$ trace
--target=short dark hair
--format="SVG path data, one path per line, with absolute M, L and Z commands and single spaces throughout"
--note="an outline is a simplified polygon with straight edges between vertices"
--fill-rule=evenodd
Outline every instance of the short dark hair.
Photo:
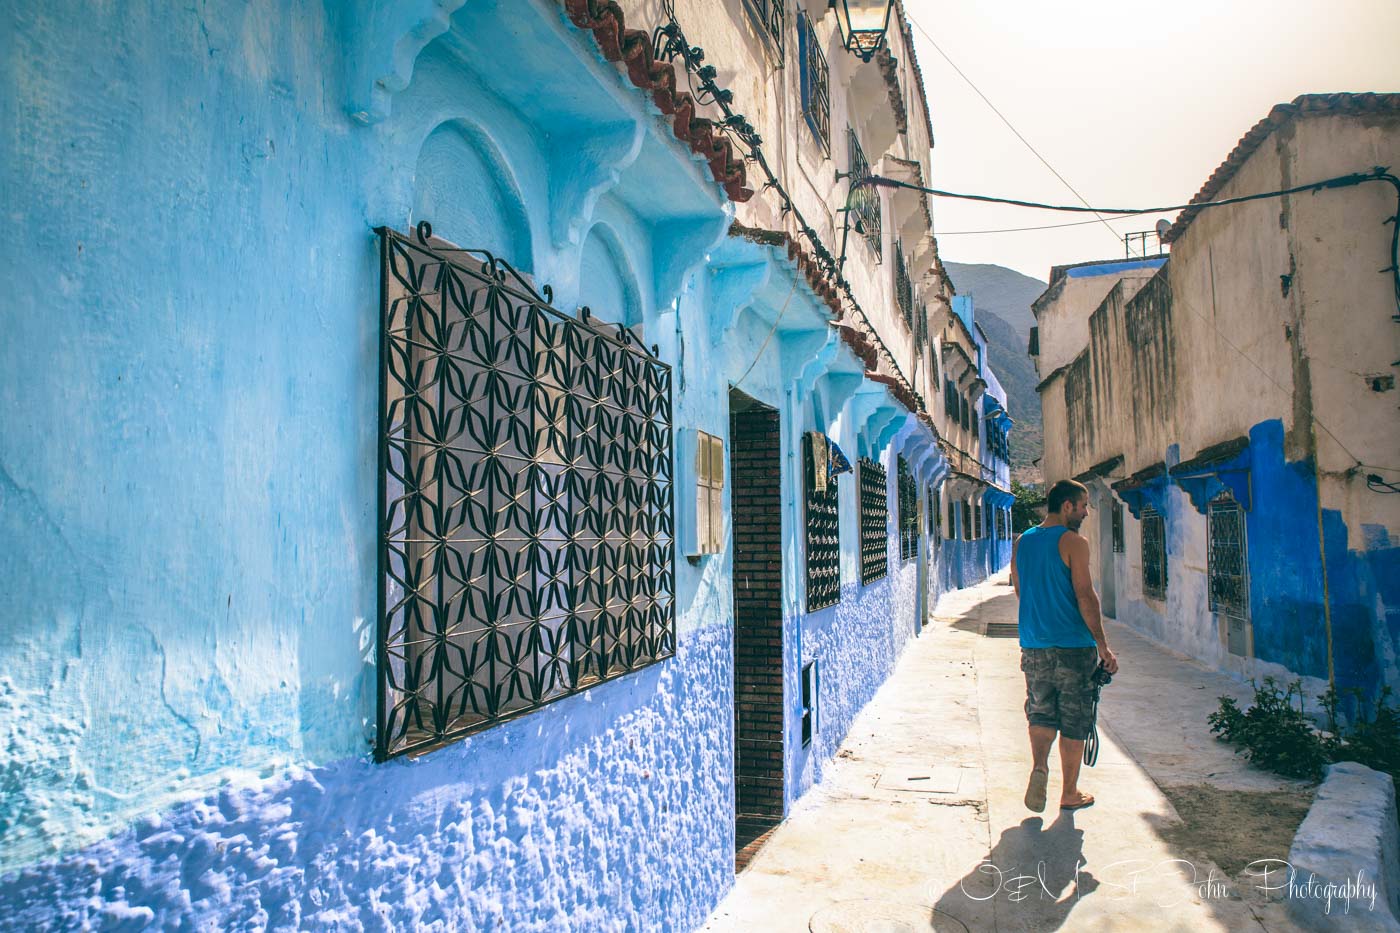
M 1053 485 L 1047 496 L 1047 509 L 1049 513 L 1054 514 L 1059 512 L 1063 504 L 1070 502 L 1077 502 L 1080 498 L 1088 496 L 1088 490 L 1085 485 L 1074 480 L 1064 479 Z

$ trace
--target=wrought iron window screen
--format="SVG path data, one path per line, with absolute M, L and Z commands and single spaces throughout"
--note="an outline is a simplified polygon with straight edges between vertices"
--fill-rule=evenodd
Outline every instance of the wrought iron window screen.
M 881 207 L 878 189 L 872 185 L 866 185 L 854 190 L 851 196 L 850 210 L 854 213 L 859 230 L 878 259 L 882 256 L 882 226 Z M 849 183 L 853 186 L 862 180 L 871 176 L 871 169 L 854 130 L 848 127 L 847 133 L 849 156 Z
M 1208 560 L 1209 600 L 1211 609 L 1241 619 L 1248 618 L 1249 602 L 1245 516 L 1241 505 L 1226 492 L 1208 505 Z
M 898 494 L 901 562 L 917 557 L 920 534 L 918 518 L 918 498 L 917 485 L 904 457 L 900 456 L 897 460 L 897 486 Z
M 457 249 L 435 239 L 424 222 L 413 238 L 381 227 L 381 342 L 379 460 L 379 574 L 377 759 L 426 750 L 669 657 L 675 653 L 671 370 L 623 331 L 616 336 L 559 312 L 507 263 L 482 251 Z
M 1167 558 L 1165 544 L 1165 528 L 1163 516 L 1150 506 L 1145 508 L 1142 513 L 1140 527 L 1142 538 L 1142 582 L 1144 593 L 1148 596 L 1165 600 L 1167 585 Z
M 868 584 L 885 577 L 888 571 L 888 511 L 887 472 L 883 466 L 870 458 L 859 458 L 859 493 L 861 568 L 861 584 Z
M 840 599 L 840 546 L 838 485 L 835 477 L 828 477 L 824 492 L 816 491 L 816 470 L 827 471 L 827 463 L 815 463 L 810 436 L 803 436 L 804 461 L 806 468 L 806 529 L 807 611 L 811 612 L 836 604 Z
M 775 50 L 779 65 L 784 61 L 784 44 L 785 0 L 746 0 L 747 6 Z
M 901 243 L 895 242 L 895 296 L 898 309 L 903 320 L 913 334 L 915 328 L 913 301 L 913 291 L 912 280 L 909 274 Z
M 1125 549 L 1123 504 L 1116 500 L 1112 502 L 1111 517 L 1111 536 L 1113 553 L 1123 553 Z
M 830 149 L 829 67 L 812 25 L 811 17 L 799 15 L 799 28 L 801 68 L 801 91 L 804 116 L 825 151 Z
M 973 507 L 971 501 L 966 501 L 962 503 L 963 526 L 963 540 L 974 540 L 973 513 Z

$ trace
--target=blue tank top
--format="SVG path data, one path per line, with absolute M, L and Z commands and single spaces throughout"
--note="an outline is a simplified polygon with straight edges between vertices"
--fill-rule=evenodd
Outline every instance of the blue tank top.
M 1016 564 L 1020 593 L 1018 618 L 1020 645 L 1024 648 L 1064 648 L 1095 647 L 1095 642 L 1080 612 L 1069 569 L 1059 554 L 1059 540 L 1068 529 L 1063 526 L 1034 526 L 1021 535 L 1016 546 Z

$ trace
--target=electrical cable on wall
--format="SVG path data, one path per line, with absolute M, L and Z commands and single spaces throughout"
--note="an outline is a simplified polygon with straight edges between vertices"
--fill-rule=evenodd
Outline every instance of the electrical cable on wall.
M 762 148 L 762 139 L 745 117 L 732 108 L 733 92 L 718 85 L 716 80 L 718 73 L 714 66 L 702 64 L 705 54 L 702 47 L 688 45 L 672 5 L 668 0 L 662 6 L 668 21 L 653 32 L 653 54 L 655 59 L 669 61 L 679 59 L 684 68 L 687 83 L 697 103 L 717 105 L 724 117 L 715 123 L 763 173 L 765 180 L 763 188 L 777 191 L 783 215 L 792 214 L 800 235 L 810 243 L 817 265 L 840 288 L 888 363 L 891 371 L 915 402 L 918 409 L 924 410 L 923 400 L 900 368 L 893 352 L 885 343 L 856 298 L 849 283 L 842 275 L 837 260 L 802 214 L 768 163 Z M 699 80 L 699 89 L 695 87 L 694 78 Z

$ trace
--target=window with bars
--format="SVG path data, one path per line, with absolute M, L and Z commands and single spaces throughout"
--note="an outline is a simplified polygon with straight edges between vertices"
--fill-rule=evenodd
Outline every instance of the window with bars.
M 801 76 L 800 87 L 804 118 L 825 151 L 830 149 L 829 67 L 810 19 L 805 13 L 798 12 L 799 51 Z
M 907 327 L 913 332 L 914 328 L 912 279 L 910 278 L 901 243 L 896 238 L 895 247 L 895 264 L 894 277 L 896 306 Z
M 838 478 L 828 475 L 827 457 L 814 455 L 812 435 L 803 437 L 803 447 L 805 467 L 807 610 L 811 612 L 836 604 L 840 599 L 840 548 Z
M 942 519 L 940 493 L 933 486 L 927 488 L 927 512 L 928 534 L 935 547 L 941 537 L 941 527 Z
M 963 535 L 964 540 L 974 540 L 973 510 L 971 501 L 962 502 L 963 530 Z
M 948 533 L 947 538 L 955 540 L 959 538 L 958 503 L 956 500 L 949 500 L 948 505 Z
M 918 498 L 917 485 L 905 459 L 901 455 L 897 460 L 897 481 L 899 512 L 900 544 L 901 562 L 917 558 L 920 533 L 918 518 Z
M 1111 515 L 1111 537 L 1113 553 L 1124 553 L 1125 549 L 1123 504 L 1115 499 L 1112 504 Z
M 1208 505 L 1208 568 L 1210 609 L 1240 619 L 1248 618 L 1249 606 L 1245 517 L 1242 506 L 1226 492 Z
M 380 760 L 432 748 L 670 657 L 675 650 L 670 369 L 634 342 L 560 313 L 508 264 L 483 252 L 454 249 L 421 224 L 414 238 L 380 227 L 381 266 L 378 520 L 377 725 L 375 756 Z
M 779 65 L 783 63 L 784 56 L 784 46 L 785 0 L 746 0 L 746 6 L 767 40 L 776 53 Z
M 887 472 L 883 466 L 870 458 L 859 458 L 859 498 L 861 565 L 861 584 L 869 584 L 886 576 L 888 568 L 888 528 L 889 516 L 887 496 Z
M 882 257 L 882 229 L 881 206 L 878 189 L 872 185 L 865 185 L 852 192 L 850 210 L 855 214 L 855 223 L 878 259 Z M 861 180 L 871 175 L 869 163 L 860 145 L 854 129 L 848 127 L 847 134 L 849 157 L 849 184 L 853 186 Z
M 1165 545 L 1165 529 L 1164 518 L 1155 508 L 1148 506 L 1142 512 L 1140 526 L 1142 541 L 1142 583 L 1144 594 L 1157 599 L 1165 599 L 1167 584 L 1167 557 Z

